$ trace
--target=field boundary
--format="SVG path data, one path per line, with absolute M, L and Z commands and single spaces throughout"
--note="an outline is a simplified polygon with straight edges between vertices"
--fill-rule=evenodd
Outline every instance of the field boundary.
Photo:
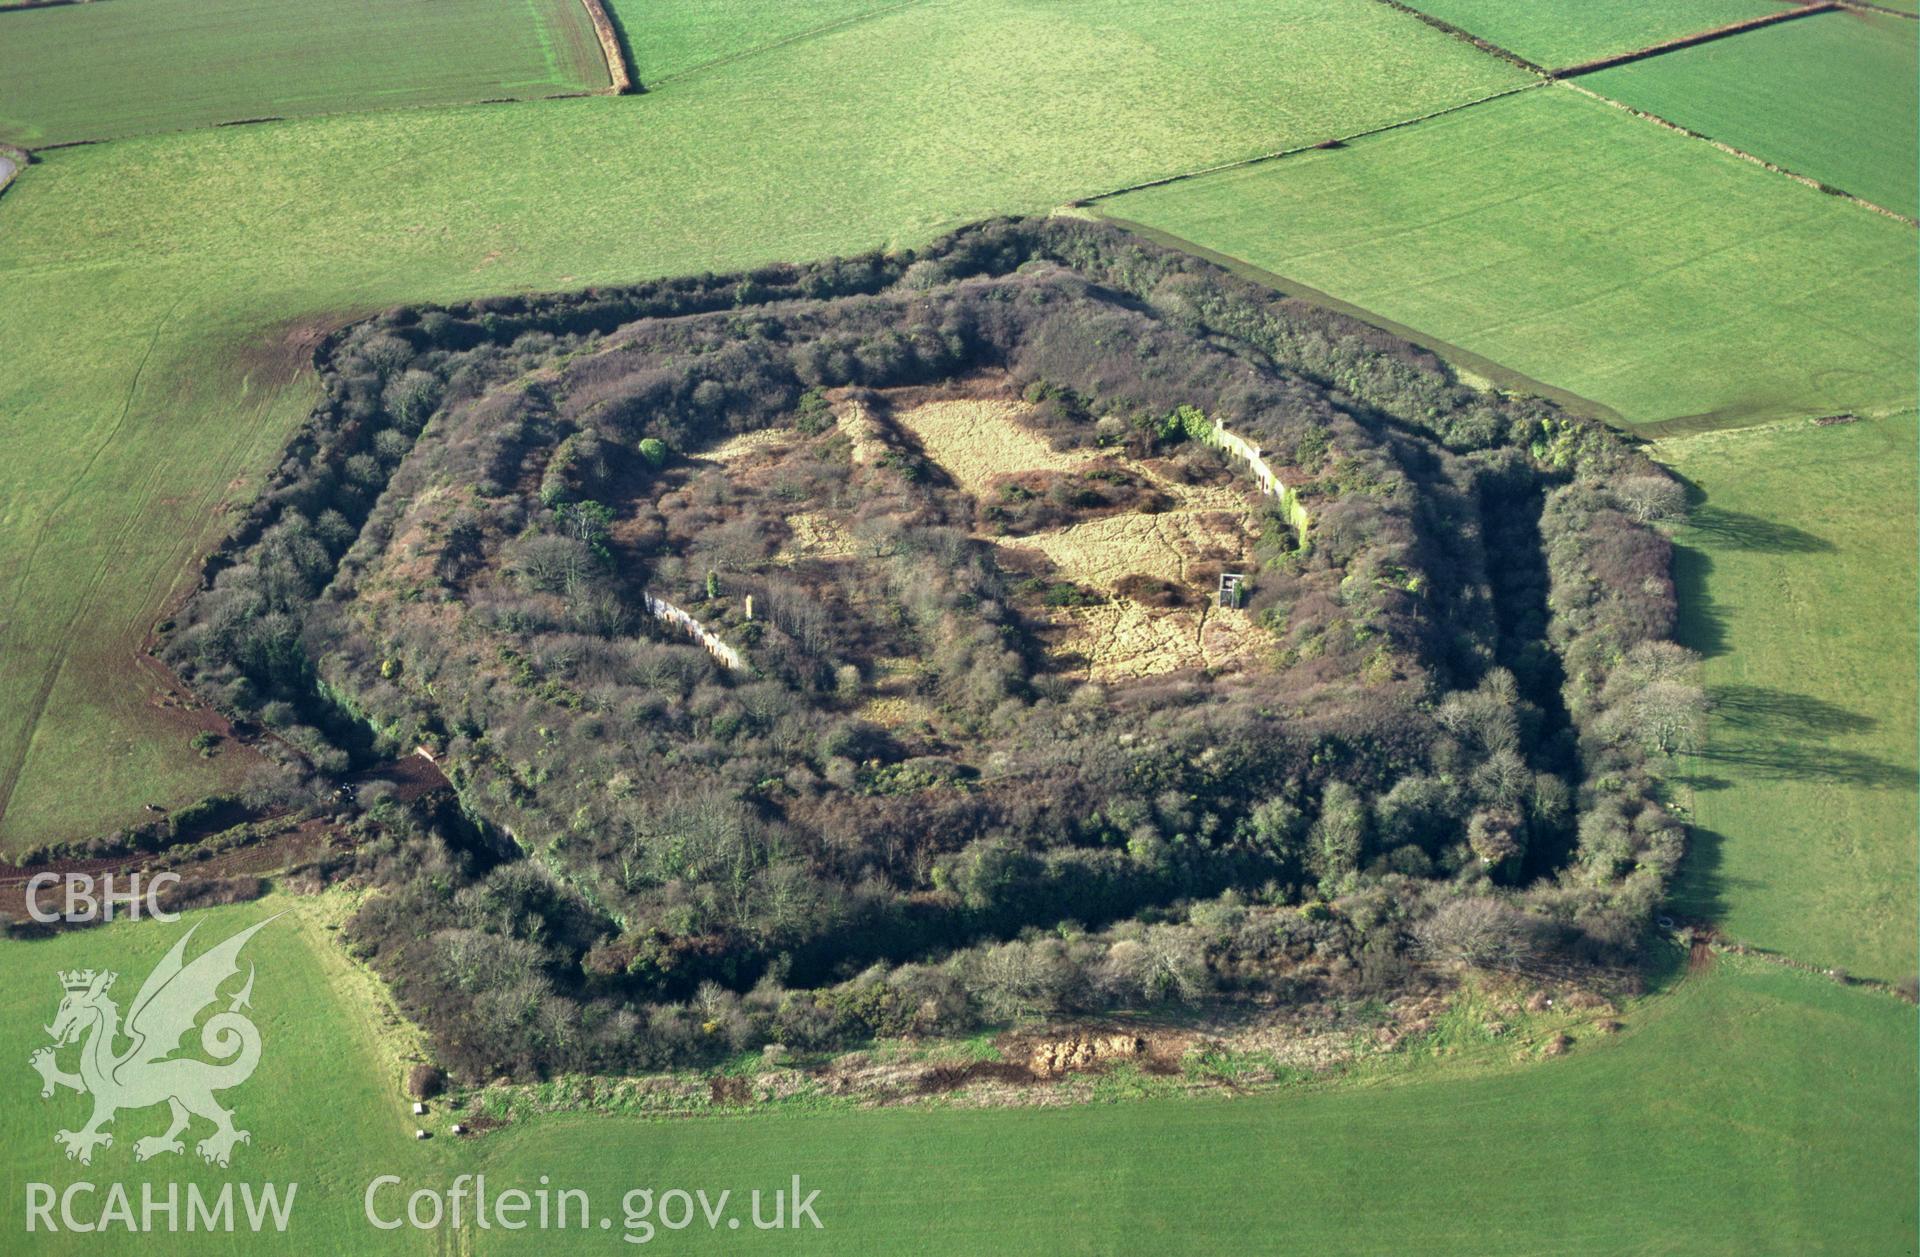
M 1468 43 L 1483 52 L 1537 75 L 1548 77 L 1552 73 L 1547 68 L 1531 61 L 1506 48 L 1445 20 L 1398 0 L 1375 0 L 1380 4 L 1417 20 L 1460 41 Z
M 1920 220 L 1876 203 L 1825 182 L 1803 174 L 1653 113 L 1640 109 L 1576 83 L 1563 79 L 1556 82 L 1594 100 L 1687 137 L 1703 142 L 1722 152 L 1786 177 L 1824 194 L 1848 201 L 1874 213 L 1887 217 L 1910 227 L 1920 227 Z M 1829 4 L 1828 9 L 1839 7 Z
M 1912 21 L 1920 21 L 1920 12 L 1912 12 L 1871 3 L 1866 0 L 1837 0 L 1839 7 L 1861 11 L 1878 13 L 1902 18 Z
M 897 2 L 860 12 L 759 45 L 680 69 L 641 86 L 645 90 L 712 69 L 764 54 L 798 42 L 830 33 L 846 27 L 927 3 L 927 0 L 897 0 Z
M 1642 431 L 1609 406 L 1522 373 L 1496 361 L 1294 279 L 1148 224 L 1090 209 L 1079 211 L 1165 246 L 1202 259 L 1243 278 L 1250 279 L 1287 297 L 1323 308 L 1387 332 L 1437 356 L 1458 372 L 1465 371 L 1486 380 L 1492 387 L 1503 392 L 1524 393 L 1548 399 L 1567 412 L 1599 421 L 1626 433 Z
M 1542 79 L 1430 112 L 1327 139 L 1160 177 L 1096 193 L 1070 201 L 1067 205 L 1074 208 L 1088 207 L 1096 202 L 1140 191 L 1254 166 L 1313 151 L 1337 149 L 1351 142 L 1414 125 L 1545 86 L 1549 80 Z
M 1603 70 L 1714 41 L 1784 22 L 1839 9 L 1838 0 L 1816 0 L 1796 8 L 1765 14 L 1671 39 L 1637 49 L 1591 60 L 1549 71 L 1549 78 L 1562 80 Z
M 633 90 L 634 80 L 624 49 L 611 17 L 601 0 L 582 0 L 602 52 L 610 80 L 610 95 L 625 95 Z

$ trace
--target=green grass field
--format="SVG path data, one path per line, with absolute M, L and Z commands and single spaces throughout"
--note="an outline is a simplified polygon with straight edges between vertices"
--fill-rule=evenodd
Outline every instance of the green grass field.
M 179 1181 L 299 1182 L 290 1252 L 611 1252 L 620 1232 L 375 1232 L 360 1214 L 365 1183 L 383 1172 L 443 1190 L 456 1173 L 486 1172 L 491 1191 L 550 1180 L 590 1191 L 595 1215 L 613 1215 L 630 1187 L 748 1191 L 802 1177 L 826 1229 L 779 1235 L 777 1247 L 824 1252 L 1466 1253 L 1898 1253 L 1915 1229 L 1914 1038 L 1910 1007 L 1756 960 L 1731 958 L 1628 1006 L 1623 1034 L 1580 1037 L 1568 1058 L 1516 1067 L 1498 1042 L 1374 1071 L 1334 1087 L 1241 1099 L 1129 1101 L 1053 1110 L 829 1112 L 663 1121 L 584 1115 L 535 1116 L 479 1141 L 412 1141 L 394 1053 L 306 902 L 277 901 L 198 914 L 200 945 L 291 905 L 249 945 L 264 1055 L 256 1077 L 225 1096 L 254 1137 L 227 1174 L 183 1161 L 133 1162 L 130 1143 L 164 1119 L 159 1109 L 122 1115 L 117 1142 L 88 1169 L 65 1161 L 51 1134 L 84 1119 L 85 1101 L 65 1091 L 43 1102 L 25 1061 L 58 1003 L 57 969 L 107 966 L 123 972 L 121 1006 L 184 925 L 121 925 L 41 943 L 0 943 L 11 982 L 0 1024 L 0 1053 L 18 1062 L 12 1100 L 0 1108 L 8 1181 L 41 1183 Z M 154 1252 L 251 1253 L 259 1241 L 237 1236 L 148 1236 Z M 705 1250 L 728 1241 L 696 1227 L 655 1237 L 665 1251 Z M 101 1236 L 37 1235 L 35 1252 L 95 1251 Z
M 1920 212 L 1920 179 L 1914 137 L 1920 129 L 1920 43 L 1912 20 L 1878 14 L 1847 11 L 1824 13 L 1603 71 L 1579 80 L 1584 86 L 1911 217 Z
M 1631 0 L 1412 0 L 1412 6 L 1547 68 L 1556 68 L 1627 51 L 1784 9 L 1788 4 L 1774 0 L 1685 0 L 1649 5 Z
M 1680 908 L 1715 918 L 1729 934 L 1814 962 L 1893 980 L 1916 970 L 1916 774 L 1914 659 L 1920 655 L 1915 586 L 1916 428 L 1911 416 L 1825 428 L 1801 423 L 1662 441 L 1656 451 L 1703 492 L 1695 524 L 1682 532 L 1676 568 L 1682 594 L 1682 640 L 1707 656 L 1708 692 L 1717 705 L 1707 747 L 1688 775 L 1700 830 L 1679 894 Z
M 348 968 L 308 906 L 281 899 L 191 914 L 175 925 L 125 923 L 70 933 L 45 942 L 0 944 L 11 980 L 0 998 L 0 1053 L 9 1063 L 5 1104 L 0 1104 L 1 1159 L 12 1193 L 8 1230 L 18 1236 L 26 1220 L 19 1194 L 30 1180 L 60 1189 L 83 1180 L 101 1185 L 92 1207 L 99 1209 L 108 1182 L 128 1183 L 138 1210 L 140 1182 L 195 1184 L 212 1193 L 228 1182 L 298 1182 L 289 1234 L 340 1236 L 350 1252 L 421 1251 L 421 1244 L 388 1243 L 362 1221 L 357 1194 L 381 1167 L 443 1163 L 438 1151 L 416 1145 L 395 1054 L 383 1044 L 373 1010 L 341 975 Z M 257 966 L 251 1015 L 263 1039 L 260 1063 L 252 1079 L 222 1097 L 252 1141 L 236 1148 L 228 1170 L 204 1164 L 189 1141 L 182 1155 L 137 1162 L 134 1140 L 165 1130 L 165 1107 L 122 1112 L 111 1128 L 116 1143 L 97 1152 L 91 1167 L 67 1160 L 53 1133 L 84 1124 L 91 1102 L 64 1088 L 45 1101 L 39 1098 L 40 1079 L 26 1064 L 28 1053 L 49 1042 L 41 1027 L 52 1021 L 62 996 L 59 969 L 108 968 L 120 974 L 112 991 L 123 1016 L 153 965 L 189 925 L 198 925 L 188 956 L 290 906 L 296 910 L 263 928 L 242 951 L 242 968 Z M 150 1235 L 138 1241 L 159 1251 L 201 1254 L 247 1254 L 272 1237 L 236 1234 Z M 127 1235 L 33 1235 L 34 1249 L 81 1251 L 127 1244 Z M 198 1033 L 188 1034 L 185 1054 L 201 1056 Z M 62 1068 L 74 1069 L 75 1049 L 66 1049 Z M 206 1135 L 208 1124 L 197 1122 L 188 1140 Z
M 1683 418 L 1719 425 L 1912 403 L 1916 244 L 1914 230 L 1566 89 L 1544 87 L 1327 152 L 1316 152 L 1103 201 L 1096 207 L 1248 261 L 1607 406 L 1637 424 Z
M 190 0 L 135 0 L 54 7 L 10 14 L 0 32 L 0 139 L 31 147 L 260 118 L 587 91 L 608 87 L 606 65 L 580 0 Z
M 177 802 L 216 785 L 224 764 L 178 753 L 186 737 L 149 705 L 148 687 L 129 665 L 134 646 L 196 554 L 220 534 L 219 503 L 244 495 L 311 401 L 301 331 L 396 302 L 577 286 L 919 242 L 954 224 L 998 213 L 1040 210 L 1099 190 L 1411 116 L 1508 87 L 1519 72 L 1368 0 L 1301 0 L 1282 9 L 1248 0 L 1178 17 L 1149 2 L 1087 10 L 1013 3 L 899 10 L 636 97 L 364 114 L 133 140 L 48 153 L 0 201 L 0 334 L 9 362 L 0 384 L 0 598 L 0 845 L 83 837 L 134 817 L 143 801 Z M 1217 59 L 1224 88 L 1195 94 L 1191 82 Z M 1344 67 L 1344 91 L 1320 90 L 1329 55 Z
M 686 1122 L 636 1130 L 609 1119 L 550 1118 L 504 1136 L 488 1162 L 522 1172 L 557 1164 L 602 1195 L 644 1173 L 650 1181 L 748 1186 L 796 1172 L 821 1191 L 826 1229 L 809 1248 L 848 1252 L 1458 1253 L 1465 1254 L 1900 1252 L 1915 1230 L 1912 1009 L 1749 961 L 1689 982 L 1647 1010 L 1647 1025 L 1610 1042 L 1589 1041 L 1565 1061 L 1461 1076 L 1445 1065 L 1392 1082 L 1281 1097 L 1141 1103 L 1059 1111 L 851 1114 L 773 1122 Z M 564 1251 L 591 1251 L 601 1241 L 574 1233 Z M 712 1245 L 712 1237 L 688 1230 L 682 1250 Z
M 786 0 L 612 0 L 606 5 L 625 33 L 635 64 L 635 78 L 649 88 L 671 78 L 818 33 L 832 32 L 845 23 L 900 7 L 903 0 L 816 0 L 802 5 Z

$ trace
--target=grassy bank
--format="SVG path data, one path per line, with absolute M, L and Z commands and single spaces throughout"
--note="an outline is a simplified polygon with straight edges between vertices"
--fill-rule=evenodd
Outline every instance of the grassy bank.
M 1715 705 L 1707 744 L 1687 775 L 1698 823 L 1679 898 L 1682 909 L 1715 919 L 1732 935 L 1817 963 L 1896 980 L 1916 968 L 1916 769 L 1914 660 L 1920 649 L 1915 610 L 1916 431 L 1911 413 L 1886 420 L 1823 427 L 1804 422 L 1660 442 L 1658 453 L 1692 484 L 1699 500 L 1692 525 L 1680 532 L 1676 563 L 1682 610 L 1680 640 L 1706 655 L 1709 695 Z

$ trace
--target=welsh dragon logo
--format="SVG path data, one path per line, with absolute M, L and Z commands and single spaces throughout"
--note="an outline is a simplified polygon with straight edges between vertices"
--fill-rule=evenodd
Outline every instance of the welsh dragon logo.
M 62 1087 L 93 1096 L 92 1118 L 78 1131 L 60 1129 L 55 1138 L 71 1158 L 90 1165 L 96 1147 L 112 1147 L 113 1136 L 102 1129 L 122 1110 L 168 1104 L 172 1119 L 164 1134 L 141 1137 L 134 1145 L 137 1160 L 185 1151 L 180 1136 L 195 1116 L 214 1123 L 214 1131 L 195 1145 L 202 1159 L 226 1168 L 235 1144 L 250 1142 L 249 1132 L 233 1126 L 233 1111 L 221 1106 L 214 1095 L 248 1080 L 258 1064 L 262 1044 L 256 1026 L 240 1010 L 249 1007 L 254 975 L 250 964 L 245 984 L 200 1029 L 200 1049 L 220 1063 L 173 1055 L 204 1011 L 218 1001 L 218 988 L 239 972 L 238 953 L 268 919 L 237 933 L 189 962 L 184 960 L 186 946 L 198 926 L 188 929 L 146 978 L 122 1022 L 118 1006 L 108 995 L 118 975 L 110 971 L 63 971 L 58 975 L 65 992 L 53 1024 L 44 1028 L 55 1043 L 32 1052 L 28 1063 L 43 1078 L 42 1099 Z M 67 1073 L 56 1063 L 58 1049 L 80 1042 L 79 1072 Z M 131 1042 L 125 1052 L 116 1049 L 122 1039 Z

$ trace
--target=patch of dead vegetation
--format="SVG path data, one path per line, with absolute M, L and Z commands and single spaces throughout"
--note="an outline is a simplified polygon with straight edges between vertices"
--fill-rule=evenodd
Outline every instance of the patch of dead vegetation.
M 700 453 L 697 457 L 730 468 L 764 452 L 771 454 L 782 452 L 784 447 L 795 439 L 797 434 L 793 430 L 785 428 L 766 428 L 736 435 Z
M 1273 636 L 1242 613 L 1204 606 L 1166 609 L 1118 597 L 1101 605 L 1066 609 L 1055 614 L 1066 630 L 1055 653 L 1084 673 L 1086 680 L 1103 683 L 1159 676 L 1186 668 L 1223 668 L 1250 663 L 1274 646 Z
M 1021 423 L 1020 416 L 1029 408 L 1025 402 L 984 399 L 936 400 L 895 413 L 894 420 L 918 441 L 926 455 L 946 470 L 963 490 L 985 499 L 997 479 L 1028 471 L 1071 471 L 1099 457 L 1095 451 L 1082 449 L 1055 451 L 1047 440 Z
M 904 696 L 883 696 L 871 699 L 856 710 L 857 717 L 891 730 L 897 730 L 910 727 L 939 726 L 943 719 L 937 709 L 922 699 Z
M 850 557 L 856 553 L 855 542 L 838 519 L 828 513 L 817 511 L 802 511 L 786 516 L 785 521 L 791 534 L 789 540 L 774 556 L 774 562 L 789 565 L 803 559 L 826 559 Z
M 1065 1073 L 1123 1061 L 1137 1060 L 1147 1054 L 1148 1040 L 1134 1033 L 1120 1033 L 1075 1035 L 1039 1043 L 1029 1052 L 1027 1068 L 1037 1079 L 1053 1078 Z
M 1278 639 L 1241 613 L 1211 606 L 1222 571 L 1248 571 L 1255 565 L 1252 550 L 1258 531 L 1248 489 L 1234 477 L 1222 483 L 1196 483 L 1165 459 L 1125 464 L 1155 489 L 1158 511 L 1105 515 L 1018 537 L 984 537 L 1008 551 L 1042 558 L 1059 579 L 1096 591 L 1107 599 L 1100 605 L 1056 608 L 1047 615 L 1063 631 L 1055 654 L 1083 669 L 1086 679 L 1105 682 L 1150 677 L 1186 669 L 1243 666 L 1272 651 Z M 976 398 L 935 400 L 900 410 L 892 417 L 965 491 L 989 497 L 1024 474 L 1081 472 L 1112 460 L 1110 452 L 1085 449 L 1059 451 L 1022 423 L 1025 402 Z
M 854 466 L 869 468 L 896 451 L 892 433 L 859 399 L 847 398 L 834 406 L 838 432 L 851 443 L 851 458 Z
M 1056 530 L 998 543 L 1008 548 L 1035 551 L 1045 556 L 1066 578 L 1113 595 L 1124 577 L 1142 575 L 1185 586 L 1212 586 L 1221 570 L 1240 570 L 1251 562 L 1248 512 L 1177 510 L 1150 515 L 1119 515 L 1084 521 Z

